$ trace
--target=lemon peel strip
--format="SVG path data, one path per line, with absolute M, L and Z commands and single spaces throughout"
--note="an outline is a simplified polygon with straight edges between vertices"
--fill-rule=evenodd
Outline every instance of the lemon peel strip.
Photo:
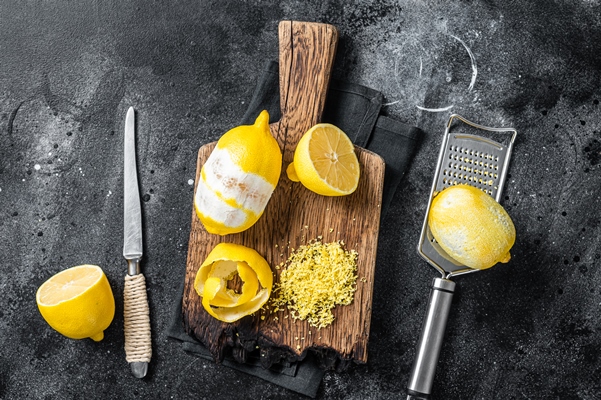
M 221 278 L 221 288 L 216 294 L 211 303 L 212 306 L 225 307 L 234 307 L 245 303 L 253 298 L 259 288 L 258 278 L 254 270 L 245 263 L 241 262 L 237 262 L 235 268 L 227 278 Z M 237 293 L 233 290 L 227 288 L 227 281 L 233 278 L 236 272 L 243 283 L 241 293 Z M 217 277 L 212 270 L 210 276 Z M 224 262 L 214 264 L 216 266 Z
M 265 259 L 253 249 L 241 245 L 229 243 L 218 243 L 209 254 L 197 272 L 194 285 L 196 291 L 202 298 L 203 308 L 212 316 L 221 321 L 230 323 L 238 320 L 257 311 L 266 303 L 270 296 L 273 284 L 273 277 L 271 269 Z M 237 274 L 243 283 L 240 294 L 227 288 L 227 280 L 231 279 Z

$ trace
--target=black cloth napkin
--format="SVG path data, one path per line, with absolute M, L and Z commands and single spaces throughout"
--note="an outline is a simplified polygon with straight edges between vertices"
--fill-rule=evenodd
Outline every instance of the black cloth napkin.
M 378 91 L 359 85 L 332 80 L 327 95 L 322 122 L 327 122 L 335 125 L 342 129 L 356 145 L 381 155 L 386 163 L 381 217 L 383 218 L 395 192 L 407 168 L 413 157 L 423 133 L 420 129 L 400 122 L 380 114 L 384 96 Z M 317 359 L 310 353 L 302 362 L 278 365 L 269 369 L 262 368 L 258 358 L 251 357 L 246 364 L 239 363 L 229 356 L 224 359 L 223 365 L 261 378 L 278 385 L 313 398 L 315 397 L 324 373 Z M 278 63 L 272 61 L 267 63 L 259 80 L 248 108 L 239 124 L 252 124 L 259 113 L 263 110 L 268 110 L 271 123 L 280 120 L 279 74 Z M 168 329 L 168 336 L 181 342 L 183 351 L 207 359 L 212 360 L 211 354 L 201 343 L 184 332 L 182 321 L 182 306 L 183 282 L 174 303 L 171 323 Z

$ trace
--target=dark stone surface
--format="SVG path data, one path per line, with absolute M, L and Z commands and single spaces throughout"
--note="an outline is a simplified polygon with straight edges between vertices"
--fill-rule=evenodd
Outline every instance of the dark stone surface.
M 277 58 L 277 22 L 283 18 L 334 23 L 341 31 L 334 76 L 381 90 L 387 100 L 386 114 L 419 127 L 428 133 L 392 204 L 380 235 L 368 363 L 343 374 L 327 373 L 318 394 L 323 399 L 399 399 L 407 383 L 432 278 L 438 275 L 415 252 L 443 127 L 451 111 L 488 126 L 514 126 L 519 132 L 503 202 L 516 224 L 518 238 L 511 263 L 455 279 L 458 284 L 434 388 L 435 399 L 601 399 L 601 243 L 601 133 L 601 7 L 597 1 L 488 1 L 454 2 L 370 1 L 361 2 L 329 1 L 235 2 L 207 1 L 1 1 L 0 6 L 0 291 L 0 398 L 162 398 L 231 399 L 246 398 L 262 399 L 303 398 L 282 388 L 183 353 L 165 334 L 169 312 L 185 268 L 196 152 L 201 145 L 214 140 L 241 118 L 265 58 Z M 145 227 L 145 271 L 149 286 L 154 356 L 147 379 L 133 378 L 123 357 L 122 294 L 125 263 L 122 257 L 122 127 L 126 109 L 132 104 L 139 111 L 138 152 Z M 102 342 L 69 340 L 49 328 L 36 309 L 35 290 L 53 273 L 84 262 L 102 265 L 116 294 L 117 313 Z M 473 51 L 478 77 L 470 91 L 471 63 L 462 42 Z M 424 112 L 420 108 L 452 108 L 444 112 Z

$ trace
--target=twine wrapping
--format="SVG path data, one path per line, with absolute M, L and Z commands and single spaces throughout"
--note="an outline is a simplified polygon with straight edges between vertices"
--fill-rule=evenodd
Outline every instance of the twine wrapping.
M 149 362 L 152 356 L 150 322 L 149 311 L 144 274 L 125 275 L 124 298 L 124 318 L 125 350 L 127 362 Z

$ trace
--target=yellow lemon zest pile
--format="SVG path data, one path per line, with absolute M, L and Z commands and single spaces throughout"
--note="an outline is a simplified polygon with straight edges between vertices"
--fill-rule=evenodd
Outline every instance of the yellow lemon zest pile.
M 36 295 L 36 302 L 41 314 L 51 327 L 63 335 L 73 339 L 92 338 L 95 342 L 103 339 L 105 329 L 109 326 L 113 319 L 115 311 L 115 304 L 113 294 L 106 276 L 100 267 L 93 265 L 81 265 L 66 269 L 52 276 L 38 288 Z
M 323 123 L 314 126 L 307 131 L 299 141 L 295 150 L 293 162 L 287 166 L 286 172 L 289 179 L 295 182 L 299 181 L 310 190 L 323 196 L 341 196 L 351 194 L 357 189 L 360 175 L 360 169 L 353 143 L 341 129 L 331 124 Z
M 273 277 L 271 269 L 265 259 L 253 249 L 238 244 L 228 243 L 219 243 L 211 251 L 199 269 L 195 278 L 194 286 L 196 291 L 202 298 L 202 304 L 204 308 L 210 315 L 223 322 L 234 322 L 245 316 L 253 313 L 260 309 L 270 297 L 273 283 Z M 238 292 L 228 287 L 228 282 L 237 277 L 242 281 L 242 289 Z
M 281 273 L 280 280 L 275 289 L 277 296 L 272 300 L 273 312 L 282 310 L 286 306 L 290 311 L 291 317 L 295 319 L 307 320 L 310 325 L 317 328 L 323 328 L 329 325 L 334 321 L 333 308 L 337 305 L 349 305 L 353 300 L 356 289 L 357 252 L 353 250 L 348 251 L 343 248 L 344 243 L 340 241 L 323 244 L 321 241 L 313 240 L 309 244 L 301 246 L 289 256 L 285 264 L 286 268 Z

